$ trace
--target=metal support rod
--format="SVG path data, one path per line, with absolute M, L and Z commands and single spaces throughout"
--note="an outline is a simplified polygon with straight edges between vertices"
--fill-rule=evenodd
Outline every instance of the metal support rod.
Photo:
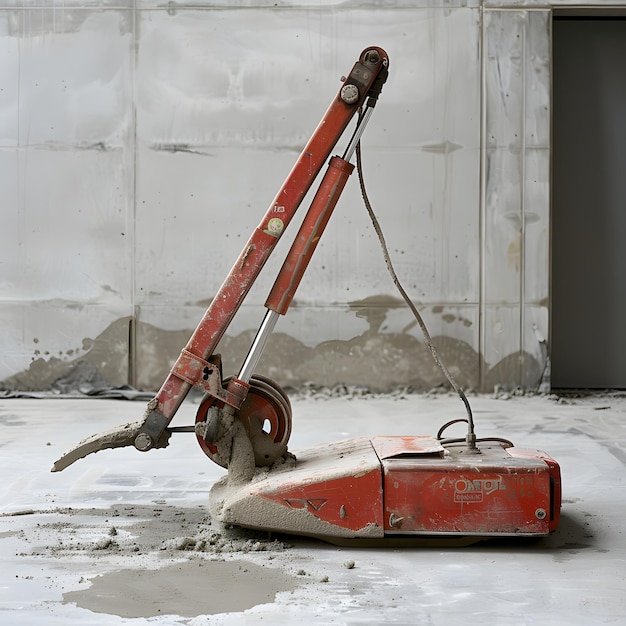
M 368 106 L 359 121 L 359 122 L 342 158 L 349 162 L 355 151 L 363 133 L 370 119 L 374 109 L 374 106 Z
M 276 311 L 268 309 L 241 368 L 237 379 L 248 384 L 254 372 L 280 315 L 287 311 Z M 355 151 L 373 112 L 373 106 L 368 106 L 360 119 L 342 159 L 346 163 L 346 167 L 353 167 L 347 164 Z M 343 188 L 344 180 L 336 192 L 328 212 L 328 218 Z M 345 180 L 350 175 L 351 169 L 345 175 Z M 324 231 L 322 226 L 320 234 Z M 311 254 L 315 247 L 313 244 Z M 298 256 L 302 256 L 301 251 Z
M 241 368 L 240 372 L 237 379 L 245 383 L 249 383 L 250 379 L 256 368 L 268 341 L 273 331 L 277 321 L 280 316 L 279 313 L 269 310 L 268 309 Z

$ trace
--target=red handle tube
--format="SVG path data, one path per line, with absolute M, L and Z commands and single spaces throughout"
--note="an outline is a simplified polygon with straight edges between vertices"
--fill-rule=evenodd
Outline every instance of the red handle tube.
M 313 200 L 275 282 L 265 305 L 269 309 L 281 315 L 285 315 L 320 239 L 336 205 L 348 179 L 355 166 L 340 158 L 335 156 L 331 160 L 327 171 Z
M 302 152 L 290 173 L 226 279 L 185 347 L 185 375 L 182 379 L 178 374 L 180 357 L 173 367 L 156 396 L 156 407 L 149 410 L 141 430 L 156 441 L 169 423 L 195 381 L 200 379 L 206 366 L 206 360 L 210 357 L 248 292 L 326 160 L 351 119 L 374 88 L 379 90 L 387 76 L 388 56 L 381 48 L 373 47 L 364 50 Z M 189 355 L 198 359 L 194 367 L 189 368 Z

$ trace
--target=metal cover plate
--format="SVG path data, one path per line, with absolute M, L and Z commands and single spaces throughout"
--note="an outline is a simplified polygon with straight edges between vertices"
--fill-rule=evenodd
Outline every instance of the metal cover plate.
M 423 455 L 443 457 L 445 453 L 444 449 L 436 439 L 430 436 L 380 436 L 371 438 L 372 444 L 378 456 L 381 460 L 405 456 L 421 456 Z

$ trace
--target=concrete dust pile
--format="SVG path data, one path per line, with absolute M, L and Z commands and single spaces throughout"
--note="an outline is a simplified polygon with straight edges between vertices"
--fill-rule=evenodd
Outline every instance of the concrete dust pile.
M 257 552 L 281 552 L 289 549 L 289 545 L 281 541 L 269 538 L 267 534 L 226 527 L 212 523 L 204 508 L 188 509 L 166 506 L 117 505 L 107 509 L 58 509 L 50 511 L 25 511 L 20 514 L 24 516 L 36 515 L 40 522 L 33 526 L 23 528 L 18 533 L 21 539 L 32 546 L 32 554 L 41 556 L 56 555 L 60 552 L 70 555 L 102 555 L 102 550 L 118 555 L 160 553 L 161 558 L 182 551 L 218 555 Z
M 205 518 L 200 524 L 196 533 L 192 536 L 180 536 L 165 540 L 159 549 L 167 551 L 190 551 L 216 554 L 233 553 L 266 552 L 274 552 L 287 550 L 289 546 L 281 541 L 262 538 L 260 533 L 248 532 L 242 529 L 223 528 L 218 530 L 212 526 L 209 519 Z

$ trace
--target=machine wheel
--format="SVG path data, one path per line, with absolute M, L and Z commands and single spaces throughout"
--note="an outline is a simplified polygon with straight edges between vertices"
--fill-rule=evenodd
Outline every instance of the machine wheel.
M 284 391 L 271 379 L 255 374 L 250 381 L 250 388 L 241 408 L 234 414 L 243 424 L 252 444 L 256 467 L 271 466 L 275 461 L 285 454 L 291 430 L 291 405 Z M 228 469 L 228 464 L 219 453 L 218 445 L 212 444 L 197 436 L 198 443 L 207 456 L 219 465 Z M 224 403 L 212 396 L 207 394 L 200 405 L 196 415 L 196 423 L 206 420 L 209 409 L 213 407 L 223 408 Z M 225 378 L 224 385 L 230 380 Z

